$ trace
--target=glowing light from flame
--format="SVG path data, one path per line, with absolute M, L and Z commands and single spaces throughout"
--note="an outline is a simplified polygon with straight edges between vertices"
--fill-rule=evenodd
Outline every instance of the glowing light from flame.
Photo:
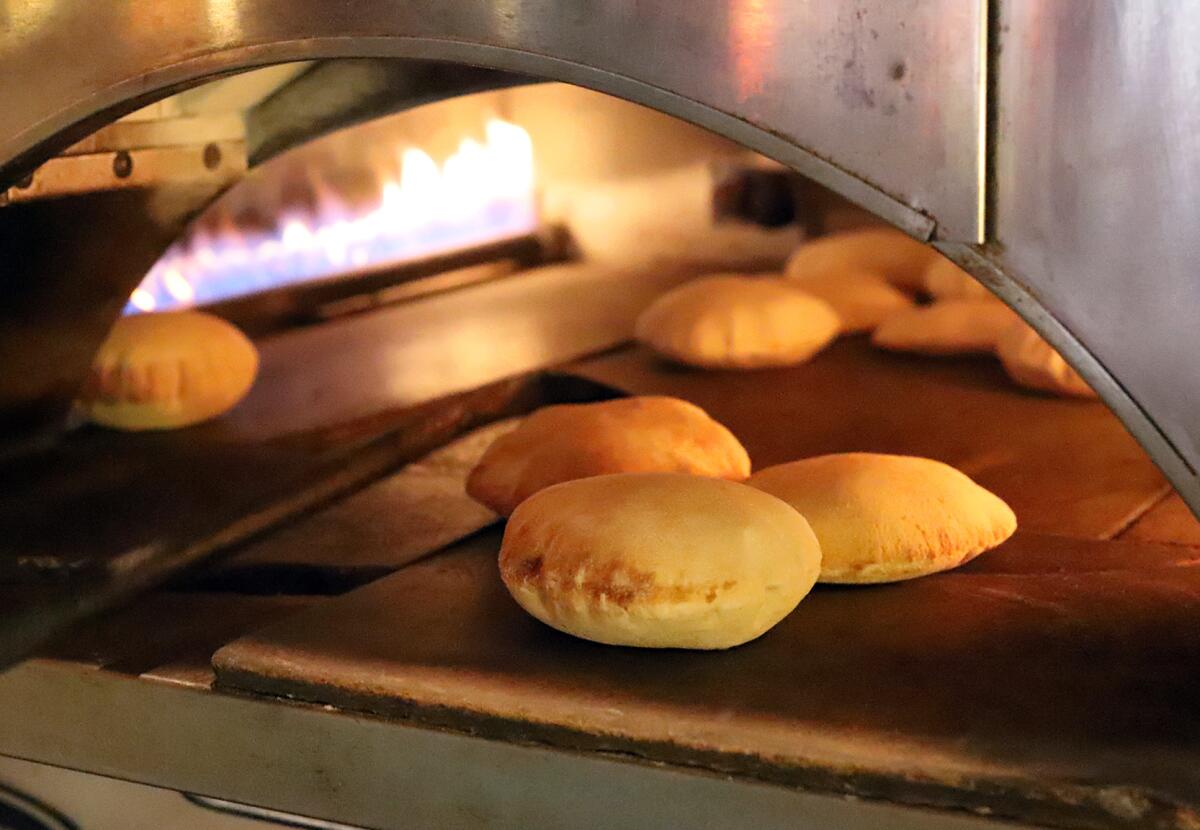
M 182 303 L 191 303 L 195 297 L 195 293 L 191 285 L 183 275 L 176 268 L 167 268 L 163 275 L 163 283 L 168 292 L 178 301 Z
M 399 174 L 382 180 L 376 205 L 356 212 L 324 188 L 318 187 L 318 205 L 312 214 L 291 213 L 279 217 L 277 227 L 269 232 L 229 231 L 212 235 L 199 233 L 170 247 L 132 294 L 125 313 L 163 310 L 207 303 L 290 284 L 339 275 L 348 271 L 384 266 L 528 232 L 537 227 L 533 149 L 528 133 L 518 126 L 496 119 L 487 122 L 482 142 L 467 137 L 441 166 L 422 149 L 409 147 L 398 151 Z
M 137 310 L 147 312 L 155 310 L 157 305 L 154 295 L 148 291 L 139 287 L 140 288 L 134 290 L 129 303 Z

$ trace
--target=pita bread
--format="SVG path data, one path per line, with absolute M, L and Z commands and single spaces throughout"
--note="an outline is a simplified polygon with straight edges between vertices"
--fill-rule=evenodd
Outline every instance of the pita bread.
M 555 628 L 578 637 L 606 644 L 659 648 L 725 649 L 757 638 L 791 612 L 812 587 L 820 569 L 821 551 L 810 527 L 801 515 L 777 498 L 739 483 L 675 474 L 617 474 L 573 481 L 543 490 L 520 505 L 507 524 L 499 559 L 500 575 L 513 598 L 532 616 Z
M 1001 335 L 1019 317 L 1003 303 L 987 300 L 943 300 L 927 306 L 917 307 L 892 315 L 876 328 L 872 336 L 872 343 L 883 349 L 932 355 L 948 355 L 992 352 Z
M 91 421 L 113 428 L 132 431 L 174 429 L 211 419 L 233 408 L 248 392 L 258 371 L 258 350 L 238 328 L 218 317 L 198 311 L 136 314 L 119 319 L 95 356 L 85 386 L 77 400 L 77 406 Z
M 502 515 L 509 515 L 521 502 L 546 487 L 566 481 L 604 474 L 624 472 L 676 472 L 742 481 L 750 474 L 750 459 L 737 438 L 696 405 L 671 397 L 632 397 L 596 403 L 559 405 L 542 408 L 490 445 L 468 477 L 466 485 L 468 495 Z
M 937 300 L 957 299 L 1001 301 L 985 286 L 948 258 L 940 256 L 928 267 L 924 277 L 924 291 Z
M 912 298 L 877 275 L 860 271 L 855 271 L 843 274 L 812 277 L 793 280 L 796 287 L 827 302 L 842 320 L 841 333 L 855 333 L 873 330 L 887 318 L 914 305 Z
M 1087 383 L 1061 356 L 1058 352 L 1024 321 L 1018 320 L 1005 329 L 999 339 L 995 350 L 1009 376 L 1018 384 L 1027 388 L 1060 395 L 1087 398 L 1099 397 Z
M 836 276 L 859 271 L 865 271 L 879 275 L 896 286 L 913 293 L 923 290 L 925 271 L 940 255 L 936 250 L 913 239 L 902 232 L 891 228 L 868 228 L 829 235 L 806 242 L 793 253 L 786 266 L 786 276 L 796 279 Z
M 746 483 L 780 498 L 805 515 L 820 542 L 823 558 L 820 581 L 836 583 L 872 583 L 897 581 L 926 575 L 958 566 L 1009 538 L 1016 529 L 1016 517 L 1006 503 L 954 468 L 931 459 L 867 453 L 851 453 L 816 457 L 767 468 L 752 476 Z
M 782 279 L 719 275 L 696 280 L 665 293 L 643 312 L 636 324 L 636 337 L 662 356 L 681 363 L 708 368 L 756 368 L 793 365 L 805 362 L 835 337 L 842 323 L 828 303 L 794 288 Z

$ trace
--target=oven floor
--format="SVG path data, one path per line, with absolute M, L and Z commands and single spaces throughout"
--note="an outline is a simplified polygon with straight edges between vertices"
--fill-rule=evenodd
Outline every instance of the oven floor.
M 601 336 L 547 335 L 517 363 L 488 359 L 455 377 L 469 387 L 514 370 L 566 364 L 567 371 L 634 393 L 674 394 L 702 405 L 743 439 L 757 467 L 821 452 L 872 450 L 928 455 L 956 465 L 1013 504 L 1022 528 L 1010 542 L 957 572 L 893 586 L 817 590 L 784 623 L 757 642 L 722 654 L 655 653 L 595 646 L 559 635 L 524 616 L 503 592 L 493 568 L 500 530 L 486 529 L 415 565 L 379 556 L 414 526 L 388 510 L 388 479 L 233 552 L 216 583 L 200 575 L 82 628 L 0 679 L 0 753 L 371 826 L 662 826 L 663 807 L 687 798 L 690 827 L 719 814 L 719 826 L 792 827 L 807 810 L 819 826 L 968 827 L 971 813 L 1060 827 L 1194 827 L 1200 825 L 1200 714 L 1192 689 L 1200 651 L 1200 526 L 1178 504 L 1149 460 L 1101 404 L 1028 395 L 1012 388 L 990 360 L 909 358 L 876 352 L 860 338 L 844 339 L 803 367 L 750 373 L 695 372 L 666 366 L 635 346 L 576 360 L 623 338 L 639 303 L 611 300 Z M 428 354 L 388 310 L 308 331 L 264 351 L 264 385 L 225 428 L 276 432 L 359 417 L 397 396 L 428 397 L 421 384 L 379 390 L 392 371 Z M 441 317 L 443 344 L 453 344 L 458 311 L 510 304 L 508 328 L 547 332 L 538 319 L 573 301 L 553 279 L 540 290 L 508 288 L 454 301 Z M 265 561 L 329 576 L 318 592 L 295 580 L 292 596 L 263 596 L 262 576 L 244 576 Z M 829 818 L 830 795 L 940 811 Z M 587 804 L 616 799 L 606 822 L 565 823 L 550 786 Z M 377 521 L 390 532 L 346 536 L 346 528 Z M 448 798 L 472 815 L 451 821 L 442 810 Z M 447 516 L 471 509 L 452 498 L 438 503 Z M 346 559 L 372 565 L 347 581 Z M 364 355 L 349 380 L 336 373 Z M 478 515 L 452 537 L 488 523 Z
M 581 641 L 538 624 L 512 602 L 495 571 L 501 533 L 499 527 L 385 579 L 233 642 L 214 655 L 219 688 L 294 698 L 512 741 L 541 743 L 582 751 L 606 751 L 816 790 L 920 804 L 952 806 L 1043 823 L 1154 826 L 1186 816 L 1199 787 L 1200 706 L 1195 700 L 1195 674 L 1200 655 L 1200 550 L 1129 543 L 1078 542 L 1025 532 L 991 561 L 986 555 L 952 573 L 872 589 L 820 587 L 775 629 L 750 644 L 719 654 L 611 648 Z M 1139 802 L 1132 815 L 1113 814 L 1112 791 Z

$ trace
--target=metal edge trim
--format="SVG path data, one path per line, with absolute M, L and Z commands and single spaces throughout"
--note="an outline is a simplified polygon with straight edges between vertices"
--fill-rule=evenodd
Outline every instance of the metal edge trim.
M 530 826 L 632 828 L 664 826 L 668 814 L 673 826 L 716 826 L 759 830 L 867 825 L 907 830 L 997 830 L 1014 825 L 960 811 L 848 798 L 609 754 L 585 754 L 533 744 L 510 743 L 378 719 L 321 706 L 190 689 L 65 663 L 37 660 L 9 669 L 0 679 L 0 754 L 88 773 L 366 827 L 457 827 L 461 820 L 504 829 Z
M 1143 447 L 1194 513 L 1200 516 L 1200 478 L 1154 421 L 1088 348 L 1045 308 L 1035 295 L 1029 292 L 1019 280 L 1006 272 L 978 247 L 960 243 L 933 243 L 940 251 L 973 275 L 1012 308 L 1048 341 L 1100 396 L 1104 403 L 1125 425 L 1138 443 Z
M 55 136 L 104 112 L 117 118 L 126 107 L 142 106 L 160 93 L 175 92 L 232 71 L 285 62 L 346 57 L 411 58 L 457 62 L 563 81 L 629 100 L 704 127 L 778 161 L 842 195 L 919 240 L 926 241 L 934 236 L 935 220 L 810 151 L 736 117 L 630 77 L 559 58 L 488 45 L 436 39 L 388 37 L 347 37 L 243 46 L 174 63 L 107 88 L 41 122 L 0 147 L 0 169 L 12 160 L 25 158 L 35 147 L 51 142 Z
M 976 232 L 974 242 L 981 244 L 986 241 L 987 215 L 989 141 L 991 66 L 992 57 L 989 53 L 990 31 L 992 24 L 992 3 L 988 0 L 980 0 L 980 17 L 978 29 L 977 92 L 978 96 L 976 173 L 977 189 L 976 218 Z
M 360 830 L 354 826 L 326 820 L 306 817 L 278 810 L 239 803 L 218 798 L 184 792 L 183 796 L 187 801 L 210 811 L 274 825 L 312 830 Z

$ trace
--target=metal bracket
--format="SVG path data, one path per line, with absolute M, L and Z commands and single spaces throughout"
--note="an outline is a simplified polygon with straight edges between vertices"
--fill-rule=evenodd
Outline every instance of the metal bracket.
M 155 147 L 58 156 L 49 160 L 24 180 L 0 194 L 0 205 L 90 192 L 203 182 L 223 187 L 241 178 L 247 169 L 246 146 L 243 140 L 224 140 L 189 146 Z

